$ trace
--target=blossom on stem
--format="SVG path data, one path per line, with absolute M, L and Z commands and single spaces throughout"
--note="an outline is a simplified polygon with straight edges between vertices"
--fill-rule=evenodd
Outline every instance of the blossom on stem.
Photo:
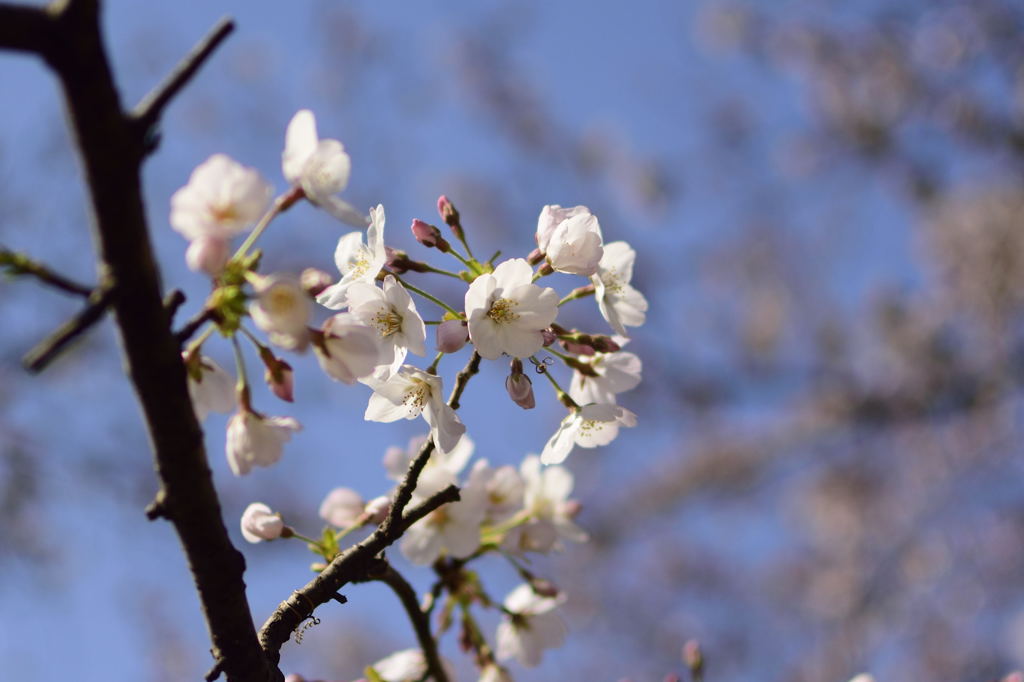
M 374 671 L 383 682 L 417 682 L 423 678 L 427 671 L 427 665 L 425 657 L 420 649 L 409 649 L 394 653 L 375 663 L 371 666 Z M 448 661 L 442 659 L 442 664 L 449 679 L 454 680 L 454 674 Z
M 506 536 L 503 547 L 511 551 L 521 552 L 525 551 L 546 552 L 561 548 L 561 539 L 579 543 L 588 541 L 588 534 L 573 522 L 573 518 L 578 512 L 578 505 L 569 499 L 574 483 L 573 475 L 566 468 L 559 466 L 542 467 L 540 458 L 532 455 L 525 458 L 519 470 L 525 485 L 523 495 L 523 509 L 529 518 L 527 522 L 512 529 Z
M 496 468 L 491 467 L 486 459 L 475 462 L 469 478 L 471 486 L 483 489 L 486 495 L 485 522 L 491 525 L 496 525 L 510 518 L 523 507 L 524 481 L 514 467 L 506 465 Z
M 532 284 L 533 271 L 525 259 L 510 259 L 498 265 L 492 273 L 480 275 L 471 284 L 465 296 L 465 307 L 468 320 L 469 335 L 480 355 L 487 359 L 497 359 L 503 352 L 515 357 L 526 357 L 540 350 L 544 342 L 543 330 L 556 319 L 558 311 L 558 295 L 554 290 Z
M 445 504 L 414 524 L 407 530 L 400 543 L 400 551 L 412 562 L 419 565 L 432 564 L 444 551 L 456 558 L 467 558 L 478 548 L 480 543 L 480 527 L 486 511 L 486 492 L 472 478 L 460 491 L 460 497 L 458 501 Z M 448 470 L 436 466 L 422 470 L 410 504 L 415 506 L 451 485 L 457 485 L 457 478 Z
M 328 308 L 336 310 L 346 307 L 346 290 L 356 281 L 373 283 L 388 257 L 383 238 L 383 233 L 385 222 L 385 214 L 382 204 L 370 210 L 371 223 L 366 232 L 366 244 L 363 243 L 362 232 L 358 231 L 347 234 L 340 238 L 334 254 L 335 263 L 342 277 L 340 281 L 322 290 L 316 301 Z
M 513 402 L 524 409 L 533 409 L 536 405 L 531 379 L 523 373 L 522 361 L 518 358 L 514 358 L 511 364 L 511 371 L 505 382 L 506 390 Z
M 587 212 L 573 215 L 560 222 L 551 233 L 546 250 L 547 261 L 555 271 L 585 276 L 590 276 L 596 273 L 603 254 L 603 239 L 599 223 L 596 217 Z
M 203 422 L 210 412 L 229 413 L 235 408 L 235 379 L 209 357 L 196 354 L 194 359 L 189 359 L 189 353 L 183 354 L 188 371 L 188 389 L 197 421 Z
M 330 491 L 319 506 L 319 516 L 332 526 L 339 528 L 347 528 L 359 524 L 364 513 L 365 505 L 361 496 L 357 491 L 343 487 L 339 487 Z
M 513 590 L 504 600 L 504 608 L 509 613 L 498 627 L 496 639 L 497 648 L 496 655 L 499 660 L 506 660 L 515 657 L 523 666 L 534 667 L 540 663 L 542 651 L 547 648 L 557 648 L 563 644 L 566 634 L 566 626 L 555 610 L 564 601 L 564 597 L 544 597 L 537 595 L 529 584 L 522 584 Z
M 389 275 L 384 278 L 382 289 L 366 282 L 355 282 L 348 288 L 347 297 L 349 310 L 354 317 L 379 333 L 380 356 L 378 361 L 382 366 L 381 379 L 387 379 L 403 364 L 408 352 L 421 356 L 425 356 L 425 324 L 420 316 L 410 295 L 393 276 Z
M 469 339 L 467 324 L 465 321 L 456 319 L 444 320 L 437 326 L 436 337 L 436 346 L 438 351 L 450 354 L 461 350 Z
M 597 273 L 590 277 L 596 289 L 595 294 L 602 315 L 617 333 L 626 336 L 625 326 L 642 326 L 645 321 L 648 304 L 644 296 L 630 285 L 636 252 L 623 240 L 604 245 L 604 253 L 598 266 Z
M 312 312 L 311 301 L 297 279 L 284 275 L 273 275 L 268 277 L 262 277 L 256 285 L 257 299 L 249 306 L 249 312 L 255 324 L 262 330 L 268 333 L 271 343 L 290 350 L 300 350 L 305 348 L 309 341 L 308 325 Z
M 465 432 L 465 428 L 455 411 L 444 400 L 441 378 L 410 365 L 404 365 L 386 381 L 375 377 L 368 377 L 362 382 L 374 390 L 364 415 L 365 420 L 388 423 L 402 419 L 414 419 L 421 415 L 430 427 L 435 446 L 444 454 L 454 449 Z
M 544 464 L 557 464 L 563 462 L 576 444 L 587 449 L 608 444 L 618 435 L 620 426 L 633 427 L 636 423 L 636 415 L 627 409 L 611 404 L 590 404 L 573 410 L 563 419 L 558 428 L 544 447 L 540 460 Z
M 279 513 L 274 513 L 265 503 L 250 503 L 242 514 L 240 525 L 243 537 L 249 542 L 255 543 L 277 539 L 281 536 L 285 526 Z
M 178 190 L 171 198 L 170 225 L 190 241 L 206 237 L 228 240 L 256 222 L 268 208 L 272 193 L 272 189 L 255 169 L 243 166 L 225 155 L 215 154 L 193 171 L 186 186 Z
M 237 476 L 248 474 L 253 466 L 270 467 L 282 457 L 284 444 L 291 438 L 292 433 L 301 430 L 301 425 L 292 417 L 264 417 L 244 408 L 230 418 L 227 429 L 226 452 L 229 465 L 233 473 Z
M 616 394 L 634 389 L 641 382 L 642 363 L 639 357 L 632 353 L 623 351 L 612 353 L 600 353 L 576 359 L 580 366 L 575 369 L 569 391 L 570 397 L 579 404 L 598 403 L 616 403 Z
M 186 263 L 190 270 L 197 272 L 203 272 L 213 277 L 219 276 L 223 271 L 230 257 L 230 245 L 227 239 L 213 236 L 202 236 L 191 241 L 185 255 Z
M 567 219 L 582 215 L 590 215 L 588 207 L 580 205 L 568 208 L 564 208 L 559 205 L 545 205 L 540 213 L 535 236 L 538 247 L 541 252 L 546 252 L 553 234 L 558 226 Z
M 343 222 L 358 227 L 365 227 L 368 221 L 365 216 L 335 195 L 345 189 L 350 178 L 351 160 L 340 141 L 332 139 L 320 139 L 317 133 L 315 117 L 311 111 L 303 109 L 296 113 L 289 123 L 286 132 L 285 148 L 282 155 L 282 170 L 285 177 L 292 186 L 301 188 L 307 199 Z
M 331 377 L 346 384 L 353 384 L 359 379 L 369 376 L 379 363 L 379 350 L 377 333 L 372 329 L 362 324 L 350 313 L 339 313 L 325 321 L 321 332 L 313 335 L 313 345 L 315 354 L 322 369 Z

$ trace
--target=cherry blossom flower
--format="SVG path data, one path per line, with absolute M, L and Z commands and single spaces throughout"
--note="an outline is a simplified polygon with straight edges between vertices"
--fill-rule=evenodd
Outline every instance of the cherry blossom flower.
M 292 417 L 264 417 L 244 409 L 234 415 L 229 421 L 227 430 L 226 453 L 229 465 L 233 473 L 237 476 L 248 474 L 254 466 L 269 467 L 278 461 L 283 453 L 283 447 L 294 432 L 301 430 L 301 425 Z
M 208 356 L 200 356 L 195 361 L 196 368 L 189 367 L 188 378 L 188 389 L 196 417 L 199 422 L 203 422 L 211 411 L 226 414 L 232 412 L 235 406 L 235 379 Z
M 567 218 L 557 225 L 551 234 L 545 251 L 548 262 L 554 270 L 566 273 L 587 276 L 595 275 L 603 255 L 603 239 L 598 219 L 588 212 L 580 212 Z
M 545 205 L 539 216 L 535 238 L 540 252 L 546 252 L 553 234 L 557 227 L 566 220 L 577 216 L 590 214 L 589 208 L 581 205 L 569 208 L 564 208 L 559 205 Z
M 309 341 L 308 323 L 312 313 L 311 301 L 297 279 L 282 274 L 262 278 L 256 286 L 257 299 L 249 306 L 249 312 L 255 324 L 262 330 L 268 333 L 271 343 L 290 350 L 300 350 L 305 348 Z
M 347 187 L 351 169 L 351 160 L 340 141 L 332 139 L 322 139 L 318 137 L 315 118 L 312 112 L 304 109 L 296 113 L 287 127 L 285 147 L 282 157 L 282 170 L 285 177 L 292 186 L 301 188 L 306 198 L 343 222 L 358 227 L 365 227 L 367 223 L 366 217 L 346 202 L 334 196 Z
M 465 432 L 465 427 L 454 410 L 446 403 L 442 391 L 441 378 L 410 365 L 404 365 L 386 381 L 372 376 L 361 381 L 374 390 L 364 415 L 365 420 L 388 423 L 402 419 L 414 419 L 421 415 L 430 427 L 435 446 L 443 453 L 451 452 Z
M 546 444 L 539 460 L 544 464 L 557 464 L 563 462 L 576 444 L 586 448 L 591 448 L 608 444 L 617 437 L 620 426 L 633 427 L 636 423 L 636 415 L 627 409 L 611 404 L 590 404 L 574 410 L 564 418 L 559 427 Z
M 365 505 L 361 496 L 357 491 L 343 487 L 339 487 L 330 491 L 319 507 L 319 516 L 332 526 L 339 528 L 347 528 L 360 523 L 365 511 Z
M 383 461 L 388 479 L 400 482 L 404 477 L 410 464 L 430 435 L 426 434 L 411 438 L 406 449 L 396 446 L 389 447 L 384 454 Z M 435 448 L 428 459 L 425 468 L 440 466 L 456 477 L 462 471 L 474 452 L 475 444 L 468 434 L 464 434 L 453 449 L 447 452 L 442 452 Z
M 481 671 L 478 682 L 513 682 L 512 678 L 506 669 L 494 663 L 489 663 Z
M 510 259 L 498 265 L 492 273 L 478 276 L 470 286 L 464 298 L 470 337 L 481 356 L 487 359 L 497 359 L 503 352 L 515 357 L 527 357 L 540 350 L 544 342 L 543 330 L 556 319 L 558 311 L 558 295 L 554 290 L 532 284 L 533 270 L 525 259 Z
M 272 189 L 255 169 L 243 166 L 223 154 L 215 154 L 194 170 L 187 185 L 176 192 L 171 198 L 170 225 L 190 241 L 206 237 L 228 240 L 256 222 L 268 208 L 272 193 Z
M 523 507 L 524 481 L 514 467 L 506 465 L 496 468 L 491 467 L 485 458 L 476 462 L 470 474 L 470 485 L 484 489 L 486 496 L 485 522 L 491 525 L 496 525 L 514 516 Z
M 512 529 L 505 538 L 504 547 L 512 551 L 525 551 L 546 552 L 561 548 L 560 539 L 580 543 L 588 540 L 588 534 L 573 522 L 573 518 L 578 511 L 578 506 L 569 499 L 574 483 L 572 474 L 565 468 L 560 466 L 542 467 L 540 458 L 532 455 L 525 458 L 519 469 L 526 487 L 523 494 L 523 508 L 530 520 Z
M 499 660 L 506 660 L 515 657 L 523 666 L 534 667 L 540 663 L 542 651 L 547 648 L 557 648 L 563 644 L 566 634 L 566 626 L 555 610 L 564 600 L 562 596 L 553 598 L 538 596 L 529 584 L 522 584 L 515 589 L 504 599 L 505 610 L 515 615 L 508 616 L 499 624 L 496 637 L 497 650 L 496 655 Z
M 284 523 L 279 514 L 274 512 L 264 503 L 250 503 L 243 513 L 240 522 L 242 535 L 248 542 L 255 543 L 277 539 L 281 536 L 284 529 Z
M 612 404 L 616 402 L 616 394 L 631 390 L 641 382 L 642 362 L 638 356 L 630 352 L 622 351 L 613 353 L 599 353 L 588 356 L 582 356 L 577 359 L 591 373 L 585 373 L 576 368 L 572 377 L 569 394 L 577 404 L 600 403 Z
M 486 491 L 472 479 L 460 491 L 460 500 L 446 504 L 430 513 L 408 529 L 400 542 L 400 551 L 412 562 L 419 565 L 429 565 L 445 552 L 456 558 L 466 558 L 478 548 L 480 543 L 480 527 L 486 512 Z M 421 472 L 410 505 L 415 506 L 449 486 L 457 484 L 457 478 L 443 467 L 431 467 Z
M 411 297 L 402 285 L 393 276 L 389 275 L 384 279 L 382 289 L 365 282 L 353 282 L 346 293 L 349 310 L 355 318 L 377 331 L 379 335 L 380 362 L 382 366 L 381 378 L 386 380 L 403 364 L 408 352 L 421 356 L 425 356 L 425 324 L 418 313 Z
M 360 281 L 372 284 L 387 260 L 387 254 L 383 240 L 383 233 L 385 222 L 385 214 L 382 204 L 370 210 L 371 223 L 366 232 L 366 244 L 363 243 L 362 232 L 352 232 L 340 238 L 334 256 L 337 268 L 342 276 L 341 280 L 323 290 L 317 297 L 317 302 L 330 309 L 337 310 L 345 307 L 347 289 L 355 282 Z
M 595 286 L 597 302 L 602 315 L 615 331 L 623 336 L 628 335 L 624 326 L 642 326 L 645 321 L 648 304 L 644 296 L 630 285 L 635 257 L 635 251 L 623 240 L 604 245 L 604 254 L 599 264 L 597 273 L 590 278 Z
M 213 277 L 219 276 L 223 271 L 230 257 L 230 244 L 227 239 L 213 236 L 201 236 L 191 241 L 185 255 L 186 263 L 190 270 L 197 272 L 203 272 Z
M 423 678 L 427 671 L 427 664 L 421 649 L 409 649 L 394 653 L 375 663 L 371 667 L 384 682 L 417 682 Z M 455 681 L 454 673 L 448 660 L 442 659 L 441 663 L 449 679 Z
M 349 313 L 339 313 L 326 320 L 320 334 L 314 335 L 313 341 L 314 351 L 321 367 L 330 377 L 347 384 L 353 384 L 359 379 L 370 376 L 379 363 L 378 335 L 374 330 L 358 322 L 356 318 Z

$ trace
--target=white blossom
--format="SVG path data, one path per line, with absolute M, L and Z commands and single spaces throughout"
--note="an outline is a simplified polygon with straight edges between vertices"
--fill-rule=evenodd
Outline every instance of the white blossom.
M 349 313 L 339 313 L 326 320 L 322 328 L 322 335 L 314 337 L 314 351 L 321 367 L 330 377 L 347 384 L 353 384 L 359 379 L 370 376 L 378 364 L 379 356 L 378 336 L 374 330 L 360 323 Z
M 616 394 L 631 390 L 641 382 L 642 362 L 638 356 L 629 352 L 621 351 L 612 353 L 598 353 L 591 356 L 579 356 L 578 361 L 587 365 L 596 376 L 590 376 L 578 370 L 574 371 L 569 391 L 570 397 L 579 404 L 598 403 L 616 403 Z
M 480 527 L 486 511 L 486 492 L 471 479 L 460 491 L 460 500 L 446 504 L 432 512 L 409 528 L 401 539 L 400 550 L 412 562 L 419 565 L 429 565 L 445 552 L 456 558 L 466 558 L 476 550 L 480 543 Z M 457 484 L 457 478 L 444 468 L 435 466 L 421 471 L 410 505 L 415 506 L 449 486 Z
M 268 207 L 273 190 L 255 169 L 243 166 L 223 154 L 215 154 L 194 170 L 187 185 L 176 192 L 171 198 L 170 224 L 177 231 L 191 241 L 205 237 L 210 237 L 227 240 L 241 232 L 259 220 Z
M 321 518 L 331 525 L 340 528 L 347 528 L 357 524 L 365 511 L 365 505 L 361 496 L 357 491 L 343 487 L 339 487 L 330 491 L 321 503 L 318 513 Z
M 435 446 L 444 454 L 454 449 L 465 432 L 465 427 L 454 410 L 445 401 L 442 391 L 442 380 L 437 376 L 410 365 L 404 365 L 386 381 L 371 376 L 361 381 L 375 391 L 370 398 L 364 416 L 366 420 L 388 423 L 402 419 L 414 419 L 421 416 L 430 427 Z
M 371 667 L 384 682 L 417 682 L 423 678 L 427 670 L 427 665 L 425 657 L 420 649 L 409 649 L 394 653 L 375 663 Z M 442 658 L 441 663 L 449 680 L 455 682 L 454 671 L 447 660 Z
M 385 214 L 382 204 L 370 210 L 371 222 L 366 231 L 366 243 L 363 242 L 362 232 L 356 231 L 345 235 L 339 239 L 334 256 L 336 266 L 342 276 L 341 280 L 323 290 L 317 297 L 317 302 L 331 309 L 336 310 L 346 307 L 346 291 L 355 282 L 359 281 L 372 284 L 387 260 L 387 255 L 383 239 L 383 232 L 385 224 Z
M 566 468 L 559 466 L 542 467 L 541 461 L 535 454 L 525 458 L 519 469 L 526 486 L 523 495 L 523 508 L 529 520 L 511 530 L 506 537 L 504 546 L 511 551 L 524 551 L 547 552 L 561 547 L 560 539 L 579 543 L 588 541 L 587 533 L 574 523 L 573 518 L 578 506 L 569 499 L 574 483 L 573 476 Z
M 292 417 L 263 417 L 245 409 L 233 415 L 229 421 L 227 429 L 226 452 L 229 465 L 233 473 L 237 476 L 248 474 L 254 466 L 269 467 L 278 461 L 283 453 L 283 447 L 294 432 L 301 430 L 301 425 Z
M 227 239 L 211 236 L 201 236 L 191 241 L 185 255 L 186 263 L 190 270 L 197 272 L 203 272 L 213 277 L 219 276 L 223 271 L 230 257 L 230 244 Z
M 340 141 L 332 139 L 319 139 L 313 112 L 304 109 L 296 113 L 287 127 L 285 147 L 282 157 L 282 171 L 288 182 L 296 187 L 301 187 L 306 198 L 343 222 L 363 228 L 367 223 L 366 217 L 335 195 L 345 189 L 350 178 L 351 160 Z
M 534 667 L 540 663 L 542 651 L 547 648 L 557 648 L 563 644 L 566 634 L 566 626 L 555 610 L 563 600 L 562 596 L 556 597 L 540 597 L 528 583 L 519 586 L 508 595 L 504 602 L 505 609 L 515 615 L 506 617 L 498 627 L 496 639 L 497 648 L 496 655 L 499 660 L 506 660 L 515 657 L 523 666 Z
M 599 263 L 603 255 L 603 240 L 600 226 L 596 217 L 588 212 L 576 214 L 562 221 L 552 232 L 545 251 L 548 263 L 556 271 L 588 277 L 597 273 Z
M 558 295 L 554 290 L 532 284 L 533 271 L 525 259 L 510 259 L 498 265 L 492 273 L 480 275 L 471 284 L 465 296 L 465 306 L 470 337 L 480 355 L 488 359 L 497 359 L 503 352 L 515 357 L 528 357 L 541 349 L 544 341 L 542 330 L 553 323 L 558 313 Z
M 389 447 L 384 454 L 383 461 L 388 478 L 395 481 L 401 481 L 404 477 L 410 464 L 429 437 L 429 433 L 411 438 L 406 449 L 396 446 Z M 436 447 L 432 452 L 424 468 L 438 466 L 443 467 L 453 475 L 458 476 L 470 459 L 475 449 L 475 444 L 468 434 L 464 434 L 453 449 L 447 452 L 442 452 Z
M 268 333 L 271 343 L 289 350 L 300 350 L 305 348 L 309 340 L 308 324 L 312 313 L 311 301 L 299 281 L 295 278 L 283 275 L 275 275 L 262 278 L 256 286 L 257 299 L 249 306 L 249 312 L 255 324 L 262 330 Z
M 546 444 L 541 456 L 541 463 L 546 464 L 557 464 L 565 460 L 575 444 L 588 449 L 608 444 L 617 437 L 620 426 L 633 427 L 636 423 L 636 415 L 627 409 L 611 404 L 590 404 L 574 410 L 562 420 L 558 428 Z
M 190 370 L 188 377 L 188 389 L 196 417 L 199 422 L 204 421 L 210 412 L 214 412 L 226 414 L 231 412 L 235 405 L 235 379 L 209 357 L 202 356 L 198 360 L 199 376 L 195 378 Z
M 284 528 L 284 523 L 279 514 L 272 511 L 265 503 L 250 503 L 242 514 L 240 525 L 243 537 L 249 542 L 256 543 L 266 540 L 272 540 L 280 537 Z
M 479 677 L 478 682 L 513 682 L 512 678 L 504 668 L 496 664 L 490 663 L 482 669 Z
M 474 463 L 470 476 L 471 485 L 484 489 L 486 504 L 485 522 L 490 525 L 496 525 L 510 518 L 523 507 L 524 491 L 524 481 L 514 467 L 506 465 L 496 468 L 491 467 L 485 458 Z
M 349 310 L 354 317 L 375 330 L 379 334 L 380 362 L 382 368 L 380 378 L 387 379 L 403 364 L 408 352 L 421 356 L 425 356 L 425 324 L 417 311 L 411 296 L 393 276 L 389 275 L 383 280 L 383 289 L 361 281 L 353 282 L 346 293 Z
M 590 215 L 588 207 L 582 205 L 568 208 L 564 208 L 559 205 L 545 205 L 539 216 L 535 238 L 540 252 L 546 252 L 555 229 L 562 223 L 568 219 L 580 215 Z
M 601 314 L 618 334 L 626 336 L 625 326 L 639 326 L 644 325 L 648 303 L 642 294 L 630 285 L 635 257 L 635 251 L 623 240 L 604 245 L 604 254 L 599 264 L 597 273 L 591 277 Z

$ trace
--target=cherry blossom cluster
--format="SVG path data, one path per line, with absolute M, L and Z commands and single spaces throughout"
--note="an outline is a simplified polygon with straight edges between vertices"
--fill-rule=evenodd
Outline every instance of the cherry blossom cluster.
M 383 423 L 422 418 L 428 431 L 405 448 L 393 447 L 384 454 L 386 476 L 397 483 L 405 481 L 414 457 L 433 448 L 412 489 L 412 504 L 427 500 L 450 486 L 459 486 L 459 500 L 439 507 L 408 528 L 398 546 L 410 563 L 432 567 L 437 581 L 423 608 L 428 619 L 438 609 L 438 636 L 460 621 L 460 643 L 473 652 L 482 680 L 510 680 L 506 660 L 537 666 L 543 649 L 560 645 L 566 629 L 557 611 L 567 596 L 524 566 L 530 553 L 548 553 L 588 538 L 575 521 L 581 505 L 571 498 L 574 476 L 561 464 L 576 446 L 591 448 L 611 443 L 623 426 L 635 426 L 636 415 L 618 404 L 618 395 L 639 385 L 641 358 L 625 349 L 629 328 L 644 324 L 648 302 L 631 284 L 635 251 L 623 240 L 606 243 L 598 219 L 585 207 L 544 206 L 539 215 L 533 245 L 519 257 L 481 261 L 473 255 L 459 212 L 446 196 L 438 199 L 437 212 L 451 234 L 451 242 L 437 226 L 416 218 L 410 228 L 416 242 L 451 259 L 455 270 L 418 260 L 385 244 L 385 208 L 378 204 L 365 215 L 337 196 L 348 184 L 352 163 L 340 141 L 319 138 L 313 113 L 303 109 L 288 124 L 281 166 L 288 188 L 278 196 L 258 171 L 218 154 L 196 168 L 186 185 L 171 198 L 170 225 L 190 242 L 184 258 L 191 269 L 210 276 L 213 287 L 184 356 L 195 413 L 201 421 L 211 412 L 233 413 L 227 427 L 226 455 L 231 471 L 238 477 L 278 462 L 291 435 L 302 426 L 292 417 L 269 416 L 254 408 L 241 343 L 251 343 L 265 368 L 264 379 L 274 396 L 290 403 L 295 398 L 292 367 L 280 354 L 313 354 L 323 372 L 338 382 L 370 388 L 364 419 Z M 509 365 L 504 387 L 512 403 L 526 410 L 537 407 L 533 381 L 542 375 L 566 412 L 556 431 L 517 467 L 473 460 L 474 443 L 445 393 L 439 363 L 443 356 L 463 353 Z M 242 534 L 250 543 L 295 536 L 320 557 L 312 568 L 321 570 L 340 553 L 348 534 L 384 523 L 397 491 L 393 489 L 367 501 L 357 491 L 340 486 L 326 496 L 318 512 L 327 525 L 317 539 L 301 535 L 264 503 L 251 503 L 241 518 Z M 261 254 L 254 244 L 277 216 L 304 200 L 356 229 L 338 238 L 334 253 L 337 277 L 312 268 L 299 273 L 259 273 Z M 501 601 L 492 600 L 469 564 L 489 555 L 503 557 L 524 582 Z M 422 679 L 428 663 L 419 649 L 398 653 L 368 668 L 368 677 L 385 680 Z M 608 327 L 607 333 L 570 329 L 557 323 L 561 306 L 590 296 Z M 238 370 L 234 377 L 201 351 L 215 331 L 231 340 Z M 451 277 L 467 286 L 462 301 L 447 301 L 429 292 L 423 280 Z M 473 608 L 498 609 L 503 616 L 491 644 L 473 616 Z M 580 285 L 563 296 L 543 282 L 553 272 L 584 278 Z M 566 368 L 565 390 L 553 371 L 558 363 Z M 427 327 L 434 327 L 434 352 L 429 355 Z M 411 355 L 423 358 L 422 367 L 409 362 Z M 248 233 L 233 251 L 232 239 Z M 417 303 L 434 316 L 424 320 Z

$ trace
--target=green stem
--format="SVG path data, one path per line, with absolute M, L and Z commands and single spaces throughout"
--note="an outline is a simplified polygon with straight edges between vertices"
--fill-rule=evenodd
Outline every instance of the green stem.
M 537 367 L 544 369 L 541 373 L 545 375 L 555 388 L 559 398 L 559 400 L 562 400 L 562 396 L 568 395 L 560 386 L 557 381 L 552 375 L 545 364 L 538 360 L 533 355 L 528 359 Z
M 433 267 L 426 263 L 427 271 L 451 277 L 461 280 L 463 279 L 456 273 L 439 268 Z
M 292 189 L 276 198 L 271 207 L 260 219 L 252 231 L 232 257 L 232 260 L 238 260 L 244 256 L 248 250 L 256 241 L 274 218 L 291 205 L 294 201 L 295 190 Z
M 407 289 L 434 303 L 455 315 L 461 319 L 464 315 L 436 297 L 410 284 L 397 275 L 391 274 Z
M 438 352 L 435 358 L 431 364 L 427 369 L 426 372 L 430 374 L 436 374 L 438 364 L 441 358 L 446 354 L 442 352 Z
M 189 352 L 190 352 L 201 347 L 204 342 L 209 338 L 216 328 L 216 324 L 209 324 L 206 328 L 200 335 L 199 337 L 189 344 Z
M 305 536 L 298 533 L 293 530 L 291 536 L 288 537 L 293 537 L 308 544 L 316 546 L 322 553 L 323 547 L 320 541 Z
M 571 292 L 559 301 L 558 305 L 561 306 L 570 301 L 594 295 L 595 291 L 593 287 L 581 287 Z

